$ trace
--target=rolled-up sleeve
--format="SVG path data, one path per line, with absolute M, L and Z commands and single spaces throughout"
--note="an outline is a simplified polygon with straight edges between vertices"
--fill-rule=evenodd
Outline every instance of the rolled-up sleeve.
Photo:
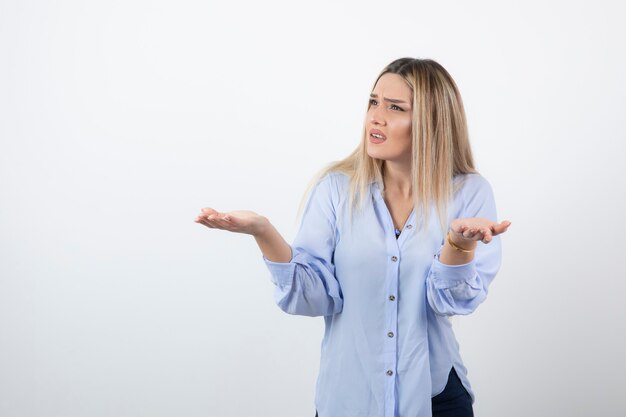
M 450 265 L 440 262 L 439 256 L 444 243 L 443 241 L 433 260 L 426 281 L 428 302 L 436 314 L 445 316 L 470 314 L 486 299 L 489 286 L 499 270 L 501 263 L 501 238 L 499 234 L 486 244 L 478 241 L 474 256 L 471 262 L 459 265 Z M 492 189 L 488 181 L 478 174 L 472 174 L 460 191 L 460 196 L 463 200 L 463 206 L 458 218 L 468 218 L 473 217 L 486 218 L 497 223 L 497 217 L 495 201 Z
M 262 256 L 263 260 L 270 272 L 272 281 L 275 286 L 274 295 L 275 302 L 284 311 L 289 314 L 309 316 L 322 316 L 331 315 L 341 312 L 343 307 L 343 300 L 340 287 L 335 275 L 335 269 L 333 258 L 336 242 L 336 209 L 338 196 L 332 172 L 323 177 L 314 187 L 307 201 L 295 239 L 291 245 L 292 259 L 288 262 L 273 262 Z

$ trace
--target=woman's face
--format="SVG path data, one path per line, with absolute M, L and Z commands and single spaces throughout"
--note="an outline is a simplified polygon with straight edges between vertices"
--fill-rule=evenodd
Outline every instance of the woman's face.
M 373 158 L 403 162 L 410 161 L 411 155 L 412 104 L 412 91 L 401 76 L 391 73 L 387 73 L 379 78 L 371 94 L 366 118 L 367 152 Z M 373 134 L 383 135 L 383 140 L 376 138 Z

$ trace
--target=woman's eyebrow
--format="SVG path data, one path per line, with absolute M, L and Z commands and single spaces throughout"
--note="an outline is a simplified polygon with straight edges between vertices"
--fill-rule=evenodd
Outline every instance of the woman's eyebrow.
M 407 102 L 402 100 L 396 99 L 387 98 L 383 98 L 383 100 L 388 101 L 394 103 L 404 103 L 406 104 Z M 372 98 L 378 98 L 378 95 L 373 93 L 371 93 L 370 96 Z

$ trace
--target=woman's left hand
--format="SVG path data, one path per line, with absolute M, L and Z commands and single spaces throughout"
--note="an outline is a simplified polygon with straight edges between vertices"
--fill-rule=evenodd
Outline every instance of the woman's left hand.
M 507 220 L 497 223 L 485 218 L 460 218 L 453 220 L 450 226 L 450 237 L 452 241 L 462 247 L 472 241 L 481 241 L 486 244 L 490 242 L 494 236 L 498 235 L 505 232 L 511 224 L 511 222 Z

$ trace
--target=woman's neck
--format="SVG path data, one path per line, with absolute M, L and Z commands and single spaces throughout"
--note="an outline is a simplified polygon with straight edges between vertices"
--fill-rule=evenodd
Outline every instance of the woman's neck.
M 394 195 L 398 195 L 407 198 L 411 198 L 412 194 L 411 188 L 410 165 L 395 163 L 391 161 L 385 161 L 383 165 L 383 178 L 385 191 Z

